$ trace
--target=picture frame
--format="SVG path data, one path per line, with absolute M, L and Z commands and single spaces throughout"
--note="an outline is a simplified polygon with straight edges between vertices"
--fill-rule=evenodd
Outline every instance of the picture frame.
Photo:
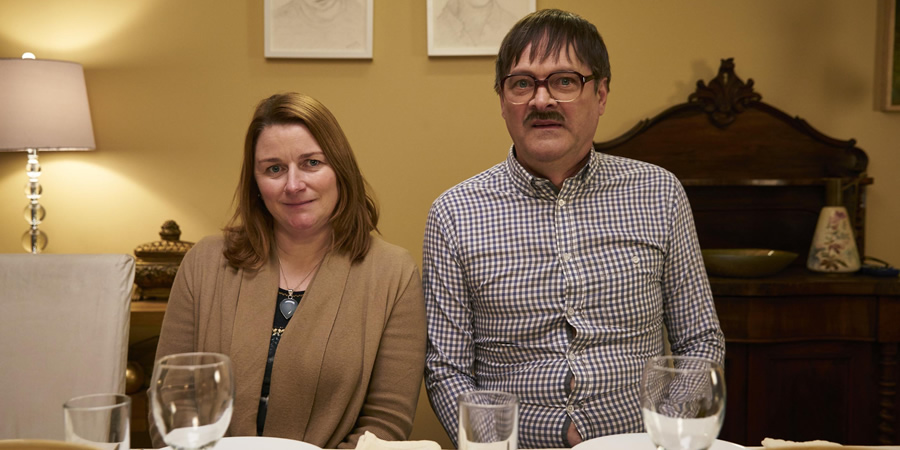
M 885 111 L 900 111 L 900 9 L 898 9 L 898 0 L 880 0 L 879 5 L 880 31 L 879 35 L 880 39 L 879 45 L 878 88 L 876 103 Z
M 427 0 L 427 28 L 428 56 L 439 56 L 497 55 L 502 39 L 514 24 L 524 16 L 536 10 L 536 0 Z
M 332 4 L 327 8 L 320 7 L 315 0 L 264 0 L 264 10 L 265 58 L 296 58 L 371 59 L 373 55 L 373 0 L 345 0 Z

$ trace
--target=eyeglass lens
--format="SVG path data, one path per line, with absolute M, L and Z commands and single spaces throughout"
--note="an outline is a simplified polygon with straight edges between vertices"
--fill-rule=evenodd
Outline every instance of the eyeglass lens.
M 504 95 L 508 101 L 517 104 L 526 103 L 532 99 L 537 88 L 542 85 L 546 86 L 551 97 L 558 101 L 571 101 L 575 99 L 581 94 L 583 87 L 582 77 L 578 73 L 566 72 L 558 72 L 550 75 L 544 80 L 538 80 L 533 76 L 525 74 L 508 76 L 504 81 L 503 90 Z

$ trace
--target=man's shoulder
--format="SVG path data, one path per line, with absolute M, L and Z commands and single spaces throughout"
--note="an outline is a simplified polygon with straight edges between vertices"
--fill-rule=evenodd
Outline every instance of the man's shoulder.
M 677 177 L 672 173 L 663 167 L 647 162 L 626 157 L 601 153 L 600 170 L 603 178 L 608 179 L 638 177 L 645 178 L 649 177 L 669 182 L 678 182 Z
M 501 162 L 486 170 L 461 182 L 442 193 L 434 202 L 435 205 L 443 205 L 456 203 L 462 201 L 471 201 L 476 199 L 486 192 L 508 189 L 509 183 L 508 174 L 505 162 Z

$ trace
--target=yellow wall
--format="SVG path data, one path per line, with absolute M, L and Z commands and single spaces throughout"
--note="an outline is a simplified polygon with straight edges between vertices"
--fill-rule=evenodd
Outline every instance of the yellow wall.
M 266 60 L 263 56 L 263 0 L 1 0 L 0 5 L 0 57 L 17 57 L 30 50 L 42 58 L 76 61 L 84 64 L 97 144 L 95 153 L 43 153 L 45 222 L 41 227 L 50 237 L 47 253 L 132 252 L 135 246 L 155 239 L 163 221 L 174 218 L 183 230 L 182 240 L 194 241 L 219 231 L 229 216 L 246 124 L 256 101 L 275 92 L 293 90 L 307 93 L 324 102 L 340 120 L 382 205 L 382 235 L 419 257 L 425 219 L 430 202 L 445 189 L 505 158 L 509 141 L 492 88 L 492 57 L 427 57 L 425 0 L 376 0 L 373 60 Z M 596 139 L 607 140 L 628 130 L 633 124 L 687 98 L 698 80 L 714 77 L 721 58 L 734 57 L 738 76 L 754 79 L 764 101 L 803 118 L 825 134 L 842 139 L 855 138 L 870 157 L 868 240 L 869 254 L 900 264 L 900 239 L 895 239 L 900 216 L 900 113 L 884 113 L 875 108 L 877 0 L 756 0 L 608 1 L 538 0 L 538 8 L 558 7 L 578 12 L 597 25 L 610 48 L 613 77 L 607 113 L 601 120 Z M 0 153 L 0 252 L 21 252 L 20 237 L 24 230 L 24 153 Z M 415 437 L 446 437 L 430 431 L 434 423 L 425 401 Z

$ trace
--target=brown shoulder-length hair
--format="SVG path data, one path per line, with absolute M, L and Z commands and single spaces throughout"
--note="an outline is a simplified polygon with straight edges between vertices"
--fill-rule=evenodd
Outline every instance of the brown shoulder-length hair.
M 495 65 L 495 79 L 494 88 L 497 93 L 501 93 L 501 80 L 507 75 L 511 67 L 518 63 L 525 49 L 531 45 L 529 58 L 533 61 L 543 61 L 566 54 L 569 48 L 573 48 L 580 61 L 588 65 L 598 82 L 594 83 L 598 90 L 601 85 L 600 80 L 606 78 L 607 91 L 611 80 L 611 72 L 607 48 L 601 36 L 595 26 L 577 14 L 557 9 L 546 9 L 534 12 L 520 19 L 511 29 L 502 41 Z M 543 49 L 542 55 L 537 54 Z
M 260 196 L 260 191 L 255 178 L 255 155 L 256 145 L 263 130 L 272 125 L 301 124 L 307 128 L 323 151 L 328 162 L 336 174 L 338 194 L 338 200 L 330 220 L 333 231 L 333 248 L 349 256 L 352 261 L 358 261 L 366 255 L 371 241 L 370 231 L 377 231 L 378 210 L 367 183 L 360 171 L 350 144 L 335 117 L 322 103 L 307 95 L 296 93 L 285 93 L 274 95 L 261 101 L 256 108 L 246 134 L 240 179 L 235 194 L 236 211 L 224 230 L 225 242 L 224 254 L 232 266 L 257 270 L 268 260 L 274 244 L 274 220 Z

